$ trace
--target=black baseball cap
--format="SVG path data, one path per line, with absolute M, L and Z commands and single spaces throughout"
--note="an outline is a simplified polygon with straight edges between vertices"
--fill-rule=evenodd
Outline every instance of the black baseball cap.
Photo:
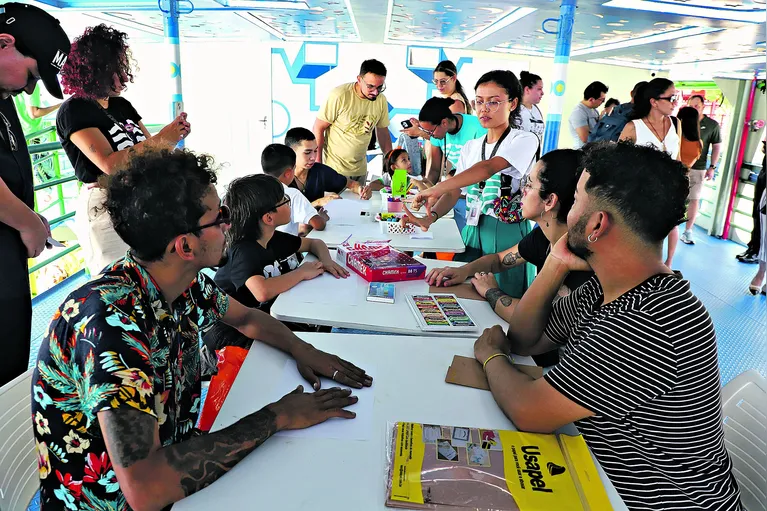
M 35 6 L 13 2 L 0 5 L 0 33 L 6 33 L 12 35 L 28 56 L 34 58 L 37 62 L 40 77 L 47 91 L 58 99 L 63 99 L 63 95 L 57 76 L 65 63 L 71 45 L 68 37 L 57 19 L 45 11 Z

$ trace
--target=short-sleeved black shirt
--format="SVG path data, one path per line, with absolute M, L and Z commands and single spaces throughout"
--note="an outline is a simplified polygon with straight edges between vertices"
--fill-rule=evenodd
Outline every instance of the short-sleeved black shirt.
M 11 98 L 0 101 L 0 177 L 12 193 L 30 208 L 34 208 L 33 174 L 31 162 L 22 128 L 19 121 L 13 101 Z M 0 283 L 0 297 L 13 298 L 29 295 L 29 284 L 27 268 L 27 253 L 18 231 L 0 221 Z
M 347 179 L 344 175 L 339 174 L 332 168 L 322 163 L 317 162 L 313 165 L 309 171 L 303 192 L 304 196 L 311 202 L 324 197 L 325 192 L 339 193 L 347 186 Z M 290 187 L 300 189 L 297 185 L 295 179 L 290 185 Z
M 541 229 L 536 226 L 532 231 L 521 240 L 518 244 L 519 255 L 527 261 L 536 266 L 539 273 L 542 269 L 550 250 L 550 243 Z M 579 287 L 593 276 L 593 272 L 583 272 L 579 271 L 569 273 L 564 282 L 564 286 L 571 292 Z M 569 293 L 564 289 L 560 291 L 560 297 Z
M 303 259 L 299 251 L 301 244 L 301 238 L 281 231 L 275 231 L 266 248 L 262 246 L 255 240 L 243 240 L 233 243 L 229 250 L 227 262 L 216 272 L 215 283 L 228 294 L 246 306 L 268 311 L 273 300 L 263 303 L 259 302 L 247 288 L 246 283 L 248 279 L 254 276 L 262 276 L 266 278 L 276 277 L 289 272 L 298 267 Z
M 98 128 L 108 141 L 114 152 L 125 149 L 147 139 L 139 126 L 141 117 L 127 99 L 119 97 L 111 97 L 106 111 L 97 102 L 87 99 L 72 97 L 64 102 L 57 113 L 57 130 L 58 136 L 79 180 L 85 183 L 92 183 L 97 181 L 102 172 L 70 139 L 72 134 L 87 128 Z M 109 113 L 114 119 L 110 118 Z

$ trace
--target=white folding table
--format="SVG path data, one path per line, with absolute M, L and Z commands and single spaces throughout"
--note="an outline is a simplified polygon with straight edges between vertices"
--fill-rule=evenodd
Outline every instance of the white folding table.
M 330 217 L 324 230 L 312 230 L 307 237 L 324 241 L 328 247 L 334 248 L 346 241 L 391 240 L 391 247 L 404 251 L 461 253 L 466 250 L 455 221 L 447 218 L 440 219 L 431 226 L 428 232 L 433 239 L 415 239 L 409 234 L 383 234 L 375 217 L 382 205 L 379 192 L 374 192 L 373 197 L 367 201 L 361 200 L 357 195 L 347 191 L 342 194 L 342 199 L 329 202 L 325 207 Z M 368 216 L 362 216 L 360 212 L 367 212 Z
M 429 287 L 425 280 L 395 282 L 395 303 L 391 304 L 367 301 L 368 282 L 349 269 L 351 275 L 342 282 L 329 275 L 323 275 L 317 283 L 306 281 L 279 295 L 271 307 L 271 315 L 282 321 L 401 334 L 439 337 L 447 335 L 477 339 L 484 329 L 499 324 L 506 330 L 509 324 L 495 314 L 486 301 L 472 300 L 459 298 L 459 302 L 479 326 L 476 331 L 451 333 L 437 332 L 425 332 L 419 329 L 415 318 L 405 299 L 408 294 L 428 293 Z M 446 266 L 460 266 L 465 263 L 415 258 L 427 266 L 426 274 L 434 268 Z M 450 294 L 451 287 L 444 287 L 438 291 Z M 313 256 L 307 256 L 308 261 L 314 260 Z
M 175 504 L 174 511 L 189 511 L 217 509 L 256 509 L 290 511 L 336 511 L 340 509 L 359 511 L 385 511 L 385 490 L 387 425 L 402 421 L 494 429 L 515 429 L 496 404 L 490 392 L 444 383 L 445 375 L 454 355 L 472 356 L 472 341 L 467 339 L 384 336 L 366 336 L 363 343 L 357 336 L 339 334 L 301 334 L 302 338 L 318 348 L 338 355 L 364 368 L 369 367 L 374 378 L 372 420 L 368 440 L 272 437 L 211 486 Z M 227 426 L 276 399 L 275 393 L 288 357 L 281 352 L 257 342 L 251 349 L 213 426 L 214 431 Z M 627 509 L 597 463 L 602 480 L 615 511 Z M 575 435 L 575 426 L 569 425 L 564 432 Z

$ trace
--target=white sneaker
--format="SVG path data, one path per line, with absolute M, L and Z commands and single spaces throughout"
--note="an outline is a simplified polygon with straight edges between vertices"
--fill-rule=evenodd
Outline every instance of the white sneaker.
M 681 241 L 686 244 L 690 245 L 694 245 L 695 243 L 693 239 L 692 231 L 686 231 L 688 230 L 684 231 L 680 237 L 680 241 Z

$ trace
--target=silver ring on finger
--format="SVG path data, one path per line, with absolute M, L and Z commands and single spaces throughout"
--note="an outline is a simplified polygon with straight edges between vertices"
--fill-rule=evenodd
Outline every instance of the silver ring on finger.
M 332 376 L 332 379 L 335 380 L 336 376 L 339 371 L 337 370 L 335 370 Z
M 486 272 L 480 272 L 479 275 L 481 276 L 485 276 L 486 274 Z

